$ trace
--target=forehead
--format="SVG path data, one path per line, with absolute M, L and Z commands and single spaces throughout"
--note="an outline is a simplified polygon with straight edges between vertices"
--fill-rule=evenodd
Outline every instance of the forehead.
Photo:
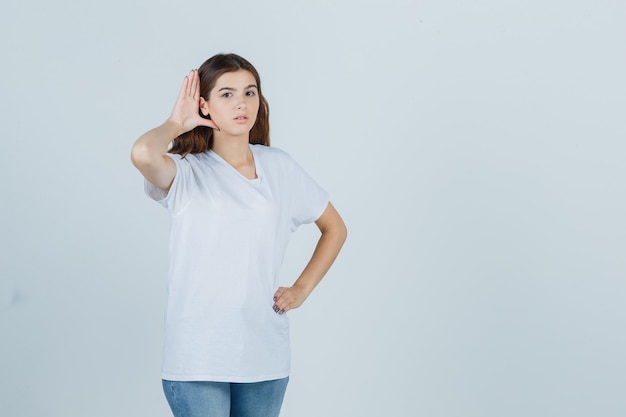
M 246 70 L 239 70 L 234 72 L 228 72 L 223 74 L 216 80 L 215 87 L 217 89 L 228 87 L 238 89 L 242 89 L 247 87 L 250 85 L 257 85 L 256 81 L 252 73 Z

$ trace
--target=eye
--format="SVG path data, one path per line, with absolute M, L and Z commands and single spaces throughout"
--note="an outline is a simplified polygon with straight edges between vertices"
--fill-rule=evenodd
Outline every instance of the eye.
M 226 93 L 222 94 L 222 97 L 227 98 L 228 98 L 232 96 L 232 93 L 228 92 L 224 92 Z
M 251 97 L 256 95 L 257 94 L 253 91 L 247 91 L 246 93 L 246 97 L 247 96 Z

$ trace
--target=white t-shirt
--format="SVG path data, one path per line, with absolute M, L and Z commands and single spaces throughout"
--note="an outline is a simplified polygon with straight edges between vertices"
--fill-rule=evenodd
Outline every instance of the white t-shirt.
M 213 151 L 185 156 L 168 154 L 176 164 L 176 175 L 168 194 L 146 181 L 146 194 L 167 208 L 171 216 L 170 261 L 162 378 L 167 380 L 194 381 L 253 382 L 283 378 L 289 375 L 290 361 L 288 318 L 273 311 L 273 296 L 278 286 L 278 275 L 290 235 L 299 225 L 317 220 L 329 202 L 328 194 L 285 152 L 277 148 L 260 145 L 249 145 L 255 160 L 257 178 L 252 180 L 246 178 Z

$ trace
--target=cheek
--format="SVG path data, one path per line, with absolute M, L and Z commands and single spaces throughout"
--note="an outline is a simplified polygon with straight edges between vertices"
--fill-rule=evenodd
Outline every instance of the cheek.
M 213 106 L 209 106 L 209 113 L 211 117 L 211 119 L 219 119 L 223 117 L 224 113 L 224 111 L 220 106 L 212 105 Z
M 253 103 L 253 107 L 255 110 L 254 112 L 255 116 L 258 116 L 260 108 L 260 104 L 259 101 L 255 101 L 257 102 Z

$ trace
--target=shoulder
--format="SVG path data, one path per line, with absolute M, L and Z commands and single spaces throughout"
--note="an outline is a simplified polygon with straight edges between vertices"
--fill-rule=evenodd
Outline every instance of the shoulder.
M 250 146 L 254 153 L 262 155 L 266 157 L 281 158 L 291 158 L 287 152 L 281 149 L 274 146 L 267 146 L 259 144 L 255 144 Z
M 262 145 L 253 145 L 253 153 L 261 163 L 264 169 L 268 169 L 279 174 L 290 181 L 299 181 L 301 178 L 309 176 L 297 160 L 292 157 L 289 153 L 279 148 L 273 147 L 269 147 Z
M 210 159 L 208 156 L 208 152 L 201 152 L 203 153 L 188 154 L 184 156 L 179 154 L 170 153 L 166 154 L 178 164 L 186 164 L 194 166 L 196 165 L 205 164 L 209 163 Z
M 252 148 L 254 155 L 273 163 L 288 164 L 294 163 L 294 160 L 289 153 L 279 148 L 273 146 L 257 145 L 252 145 Z

